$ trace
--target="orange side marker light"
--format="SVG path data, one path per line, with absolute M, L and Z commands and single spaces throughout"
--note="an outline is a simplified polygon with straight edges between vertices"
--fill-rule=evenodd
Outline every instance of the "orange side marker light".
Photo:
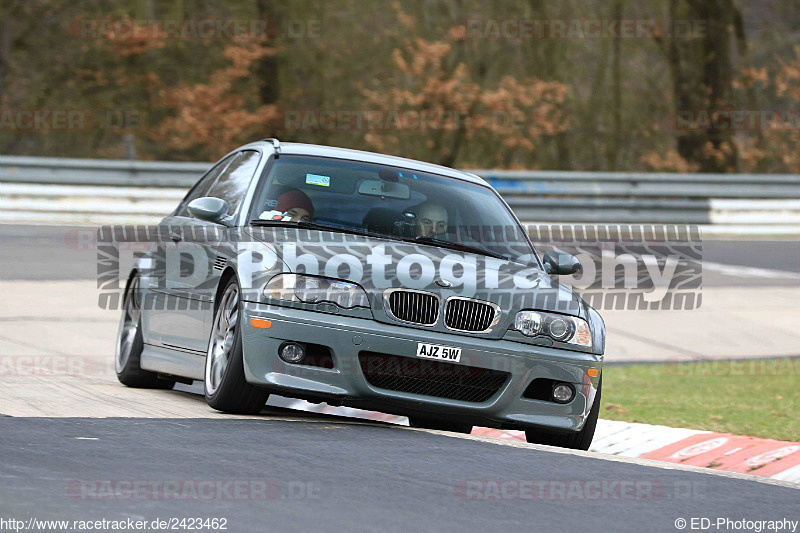
M 255 318 L 251 318 L 250 320 L 250 324 L 254 327 L 266 329 L 270 328 L 272 324 L 270 320 Z
M 592 368 L 591 368 L 587 370 L 587 373 L 589 377 L 596 377 L 600 374 L 599 373 L 598 369 Z

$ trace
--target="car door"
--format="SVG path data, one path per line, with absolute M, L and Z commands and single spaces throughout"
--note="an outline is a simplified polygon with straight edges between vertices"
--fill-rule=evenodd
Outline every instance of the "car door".
M 172 272 L 168 272 L 167 281 L 171 295 L 175 300 L 176 327 L 166 334 L 164 342 L 170 346 L 206 353 L 213 312 L 213 300 L 220 276 L 232 254 L 228 228 L 221 224 L 196 219 L 187 212 L 184 217 L 179 215 L 182 238 L 177 247 L 179 252 L 174 258 Z M 228 215 L 235 216 L 239 210 L 261 159 L 261 153 L 255 150 L 243 150 L 234 154 L 204 195 L 225 200 L 229 206 Z
M 186 298 L 189 292 L 189 287 L 181 274 L 181 268 L 187 269 L 186 255 L 181 255 L 189 252 L 184 240 L 184 226 L 190 215 L 187 208 L 189 203 L 194 199 L 206 196 L 220 175 L 232 161 L 236 154 L 231 154 L 220 161 L 209 170 L 190 190 L 172 214 L 165 218 L 157 227 L 159 238 L 155 255 L 156 266 L 155 275 L 150 285 L 154 303 L 150 312 L 143 314 L 143 327 L 147 343 L 173 347 L 187 347 L 193 344 L 184 333 L 187 321 L 180 304 L 188 304 Z

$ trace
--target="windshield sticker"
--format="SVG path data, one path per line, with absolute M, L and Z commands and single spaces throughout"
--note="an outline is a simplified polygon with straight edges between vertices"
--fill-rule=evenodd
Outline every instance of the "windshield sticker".
M 308 173 L 310 174 L 306 174 L 306 184 L 316 185 L 321 186 L 330 187 L 330 177 L 326 176 L 318 175 Z

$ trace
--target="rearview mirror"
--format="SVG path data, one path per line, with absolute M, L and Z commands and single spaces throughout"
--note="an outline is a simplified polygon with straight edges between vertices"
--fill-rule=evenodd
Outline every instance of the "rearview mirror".
M 557 250 L 553 250 L 544 254 L 543 259 L 545 270 L 548 274 L 561 275 L 567 275 L 582 272 L 582 264 L 576 257 L 568 253 Z
M 212 197 L 202 197 L 191 201 L 188 205 L 188 210 L 191 215 L 201 220 L 228 225 L 232 217 L 227 216 L 228 208 L 227 202 L 221 199 Z
M 408 185 L 389 181 L 373 180 L 363 180 L 358 187 L 358 193 L 364 195 L 384 197 L 406 200 L 410 199 L 410 190 Z

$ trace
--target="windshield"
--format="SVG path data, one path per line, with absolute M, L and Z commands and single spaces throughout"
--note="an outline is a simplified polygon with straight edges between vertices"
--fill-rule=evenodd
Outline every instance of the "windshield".
M 488 187 L 453 178 L 395 167 L 355 161 L 305 156 L 281 156 L 274 161 L 254 204 L 252 224 L 275 224 L 297 223 L 301 226 L 327 227 L 444 247 L 451 247 L 504 258 L 523 263 L 536 263 L 535 255 L 522 229 L 496 193 Z

